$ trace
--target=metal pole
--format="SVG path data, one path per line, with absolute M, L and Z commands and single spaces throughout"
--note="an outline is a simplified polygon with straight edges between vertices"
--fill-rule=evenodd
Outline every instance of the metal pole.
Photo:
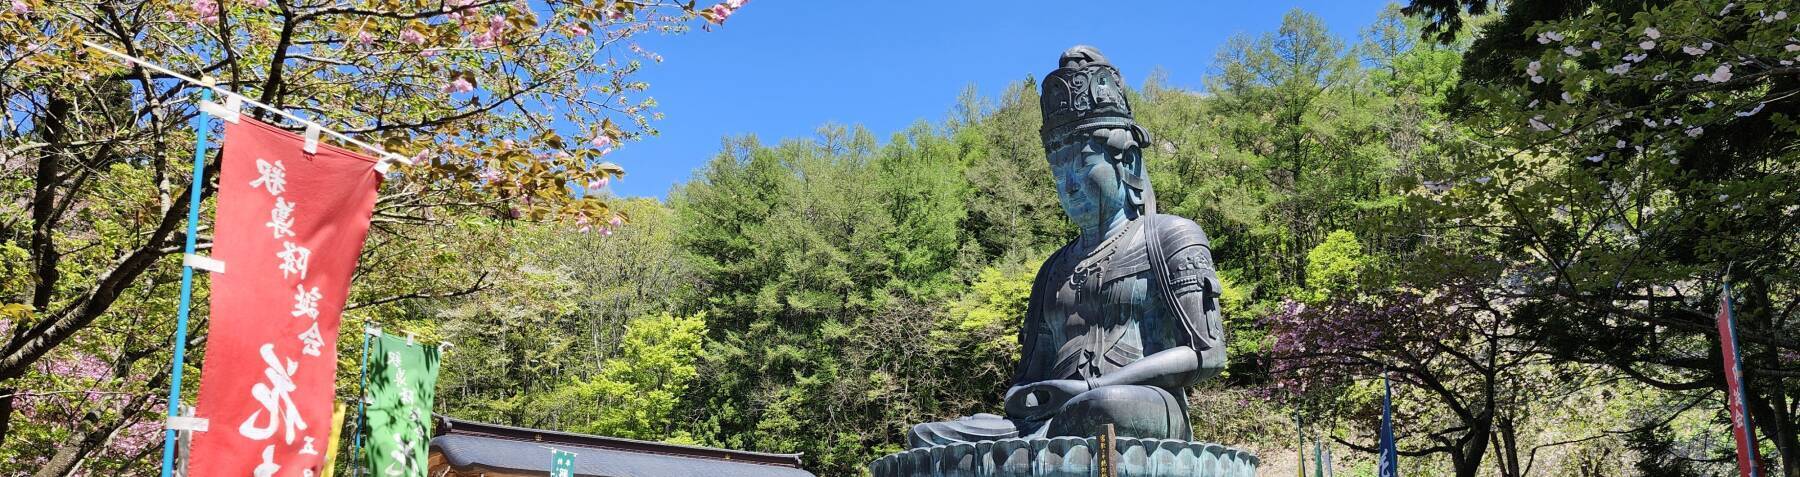
M 352 467 L 351 476 L 360 476 L 362 469 L 359 464 L 360 448 L 362 437 L 361 431 L 366 415 L 365 406 L 368 400 L 367 391 L 367 363 L 370 346 L 370 342 L 378 337 L 380 332 L 374 329 L 365 328 L 363 349 L 359 373 L 360 381 L 358 398 L 357 415 L 351 452 L 346 460 Z
M 172 360 L 171 385 L 166 406 L 169 418 L 178 417 L 179 413 L 189 314 L 191 308 L 194 268 L 184 263 L 182 274 L 177 323 Z M 184 251 L 184 257 L 195 253 L 197 230 L 201 207 L 208 134 L 205 114 L 197 114 L 193 120 L 196 139 Z M 178 432 L 173 429 L 166 429 L 161 473 L 162 477 L 174 477 L 174 456 Z M 211 89 L 201 89 L 201 101 L 211 101 Z

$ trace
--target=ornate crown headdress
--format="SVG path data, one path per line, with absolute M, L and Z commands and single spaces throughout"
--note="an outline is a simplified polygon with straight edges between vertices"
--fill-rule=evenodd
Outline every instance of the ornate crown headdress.
M 1115 128 L 1131 130 L 1140 144 L 1148 144 L 1148 134 L 1134 122 L 1130 105 L 1124 93 L 1125 85 L 1121 74 L 1094 47 L 1079 45 L 1064 52 L 1059 59 L 1060 67 L 1047 75 L 1041 83 L 1040 103 L 1043 117 L 1041 137 L 1048 148 L 1051 142 L 1080 132 L 1101 128 Z

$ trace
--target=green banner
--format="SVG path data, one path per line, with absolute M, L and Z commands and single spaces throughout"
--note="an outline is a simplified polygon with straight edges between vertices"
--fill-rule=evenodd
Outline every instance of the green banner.
M 432 406 L 439 363 L 438 347 L 419 344 L 409 344 L 407 339 L 382 335 L 374 338 L 368 365 L 368 392 L 369 406 L 366 413 L 369 431 L 366 457 L 372 476 L 426 477 Z
M 574 466 L 575 453 L 560 450 L 552 449 L 552 463 L 550 475 L 553 477 L 575 477 Z

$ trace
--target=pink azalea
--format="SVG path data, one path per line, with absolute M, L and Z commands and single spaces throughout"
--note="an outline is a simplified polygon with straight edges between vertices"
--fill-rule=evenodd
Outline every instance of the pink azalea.
M 459 77 L 447 84 L 442 88 L 443 92 L 452 94 L 459 93 L 466 93 L 474 90 L 473 84 L 466 79 L 461 77 Z
M 400 40 L 404 43 L 419 45 L 425 42 L 424 36 L 415 30 L 407 29 L 400 34 Z
M 18 15 L 25 15 L 29 13 L 31 9 L 29 4 L 28 4 L 22 0 L 12 0 L 10 7 L 11 12 Z

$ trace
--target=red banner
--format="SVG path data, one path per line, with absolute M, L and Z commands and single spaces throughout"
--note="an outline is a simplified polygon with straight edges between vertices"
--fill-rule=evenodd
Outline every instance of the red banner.
M 211 257 L 225 263 L 224 272 L 211 274 L 210 319 L 196 415 L 208 420 L 208 431 L 194 433 L 189 475 L 197 477 L 312 477 L 322 475 L 331 429 L 339 323 L 352 275 L 366 237 L 380 179 L 373 159 L 321 143 L 315 155 L 303 151 L 304 138 L 245 116 L 226 128 Z
M 1755 436 L 1749 415 L 1741 369 L 1740 356 L 1735 335 L 1735 320 L 1732 312 L 1729 285 L 1722 292 L 1719 312 L 1716 319 L 1721 342 L 1727 392 L 1727 405 L 1738 450 L 1738 465 L 1741 477 L 1760 477 Z

